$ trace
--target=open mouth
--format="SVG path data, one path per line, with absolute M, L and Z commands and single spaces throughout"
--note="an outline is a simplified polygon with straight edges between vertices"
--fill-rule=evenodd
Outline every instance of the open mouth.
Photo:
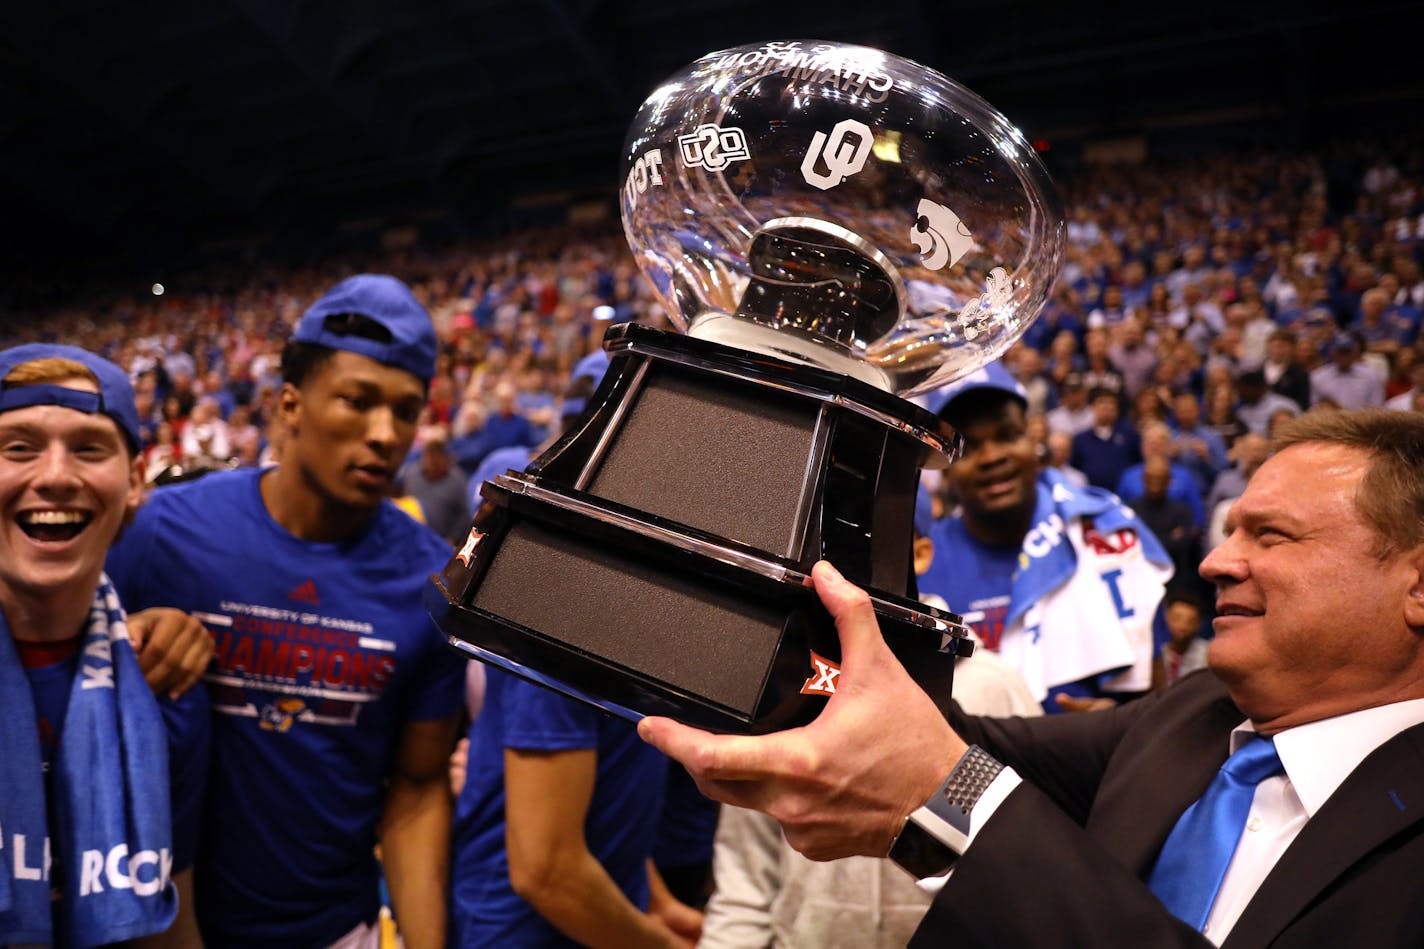
M 70 540 L 78 536 L 89 524 L 93 519 L 92 514 L 74 511 L 29 511 L 21 513 L 18 517 L 19 526 L 26 535 L 35 540 L 45 542 L 61 542 Z

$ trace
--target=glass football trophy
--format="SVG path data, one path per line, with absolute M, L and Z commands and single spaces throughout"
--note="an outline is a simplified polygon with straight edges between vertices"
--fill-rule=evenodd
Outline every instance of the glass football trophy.
M 705 56 L 653 91 L 632 123 L 623 158 L 621 214 L 632 251 L 682 335 L 631 323 L 611 327 L 603 343 L 613 361 L 583 417 L 527 468 L 488 481 L 467 541 L 426 593 L 433 618 L 463 652 L 628 717 L 659 714 L 718 731 L 759 733 L 807 723 L 835 691 L 840 647 L 833 625 L 808 584 L 812 564 L 825 558 L 870 593 L 886 641 L 929 694 L 947 702 L 955 657 L 973 649 L 957 616 L 918 604 L 911 557 L 912 519 L 919 468 L 944 465 L 957 449 L 957 434 L 908 398 L 975 371 L 1007 350 L 1041 309 L 1060 264 L 1063 215 L 1044 167 L 1018 130 L 982 99 L 927 67 L 865 47 L 795 40 L 738 48 Z

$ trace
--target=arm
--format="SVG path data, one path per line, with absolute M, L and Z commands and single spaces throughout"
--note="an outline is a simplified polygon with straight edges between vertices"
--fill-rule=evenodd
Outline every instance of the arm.
M 396 761 L 379 830 L 385 871 L 404 945 L 412 949 L 441 949 L 445 944 L 446 905 L 445 898 L 449 875 L 449 845 L 452 808 L 447 770 L 449 757 L 455 742 L 456 716 L 436 720 L 410 722 L 405 726 L 398 745 Z
M 772 908 L 782 885 L 781 832 L 773 820 L 764 814 L 744 809 L 724 807 L 718 824 L 714 853 L 715 890 L 707 906 L 700 949 L 770 949 L 773 943 Z
M 653 860 L 649 858 L 646 862 L 650 893 L 648 914 L 661 921 L 680 938 L 693 945 L 697 944 L 701 936 L 703 927 L 703 913 L 676 898 L 666 885 Z
M 126 621 L 141 670 L 155 695 L 177 698 L 197 683 L 205 672 L 214 652 L 213 639 L 201 622 L 178 609 L 160 607 L 129 614 Z
M 594 749 L 545 752 L 505 749 L 506 843 L 511 887 L 564 935 L 593 949 L 636 949 L 640 947 L 674 947 L 687 945 L 660 920 L 643 913 L 632 904 L 588 850 L 583 828 L 593 793 L 597 759 Z
M 174 874 L 172 879 L 178 893 L 178 910 L 174 921 L 166 931 L 135 940 L 130 944 L 138 949 L 202 949 L 203 945 L 197 926 L 192 892 L 192 868 Z

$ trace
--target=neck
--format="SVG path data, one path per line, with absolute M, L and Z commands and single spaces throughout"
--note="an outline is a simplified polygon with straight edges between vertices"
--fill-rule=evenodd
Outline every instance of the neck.
M 966 511 L 962 518 L 965 528 L 972 537 L 982 543 L 992 546 L 1017 549 L 1021 547 L 1024 539 L 1031 525 L 1033 513 L 1032 507 L 992 515 L 974 514 Z
M 376 515 L 376 508 L 354 507 L 332 501 L 295 465 L 280 465 L 260 476 L 259 487 L 263 503 L 268 513 L 280 526 L 301 540 L 320 543 L 337 542 L 360 534 Z
M 99 582 L 99 571 L 95 570 L 93 577 L 51 593 L 32 594 L 8 589 L 0 590 L 0 607 L 13 639 L 28 642 L 57 642 L 71 638 L 83 628 L 93 603 L 94 594 Z

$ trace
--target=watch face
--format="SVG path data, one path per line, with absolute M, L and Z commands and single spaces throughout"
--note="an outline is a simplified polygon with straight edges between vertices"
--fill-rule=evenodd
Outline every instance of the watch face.
M 912 817 L 894 843 L 888 855 L 891 860 L 918 880 L 941 875 L 952 867 L 958 856 L 955 851 L 919 826 Z

